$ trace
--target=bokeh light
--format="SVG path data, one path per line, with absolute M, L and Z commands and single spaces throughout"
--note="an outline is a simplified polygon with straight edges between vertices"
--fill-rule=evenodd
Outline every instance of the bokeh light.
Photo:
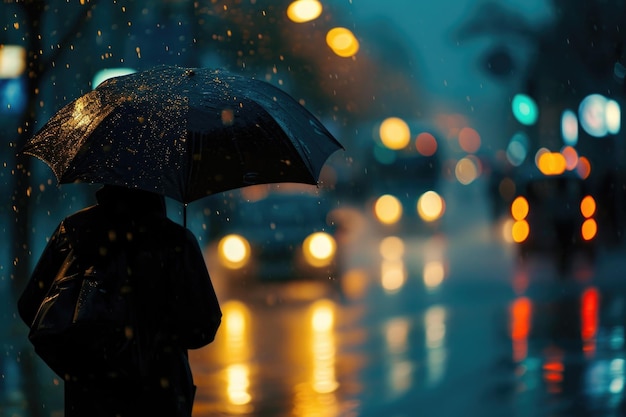
M 381 263 L 381 284 L 384 290 L 389 293 L 394 293 L 401 289 L 405 284 L 407 272 L 404 263 L 401 261 L 393 261 L 383 260 Z
M 595 220 L 593 219 L 586 219 L 583 224 L 581 228 L 581 234 L 583 239 L 587 241 L 591 240 L 596 236 L 597 232 L 597 224 Z
M 430 289 L 433 289 L 441 285 L 445 277 L 445 267 L 441 261 L 429 261 L 424 264 L 423 271 L 423 281 L 426 287 Z
M 536 167 L 537 165 L 538 167 L 540 158 L 544 153 L 548 153 L 551 151 L 543 146 L 536 151 L 534 159 Z
M 373 155 L 376 161 L 384 165 L 389 165 L 395 162 L 397 158 L 396 151 L 387 147 L 383 146 L 379 144 L 375 144 L 373 151 Z
M 525 220 L 519 220 L 514 222 L 512 228 L 511 233 L 512 231 L 512 237 L 513 241 L 517 243 L 521 243 L 525 241 L 528 237 L 530 233 L 530 228 L 528 222 Z
M 529 206 L 528 202 L 524 196 L 518 196 L 513 202 L 511 206 L 511 214 L 514 220 L 521 220 L 525 219 L 529 212 Z
M 250 257 L 250 246 L 247 240 L 242 236 L 234 234 L 230 234 L 221 239 L 218 245 L 218 253 L 223 264 L 229 268 L 235 269 L 243 267 L 247 262 Z
M 471 158 L 465 157 L 458 161 L 455 167 L 455 175 L 457 179 L 460 183 L 464 185 L 468 185 L 474 181 L 478 177 L 479 173 L 479 169 L 475 161 Z
M 377 199 L 374 205 L 374 212 L 376 217 L 381 223 L 388 224 L 393 224 L 398 222 L 402 216 L 402 206 L 399 200 L 394 196 L 388 194 L 382 196 Z
M 442 217 L 445 211 L 445 200 L 437 193 L 431 190 L 426 192 L 419 197 L 417 204 L 417 210 L 420 217 L 427 222 L 432 222 Z
M 579 117 L 582 128 L 590 135 L 596 137 L 602 137 L 607 135 L 608 131 L 606 120 L 606 110 L 607 100 L 603 95 L 597 94 L 591 94 L 584 98 L 579 105 Z
M 521 123 L 525 125 L 531 125 L 535 124 L 538 118 L 538 108 L 536 103 L 534 99 L 527 95 L 523 94 L 516 94 L 512 101 L 512 111 L 516 119 Z
M 303 250 L 303 254 L 307 262 L 314 267 L 320 267 L 329 265 L 332 261 L 336 252 L 336 243 L 333 237 L 327 233 L 323 232 L 315 232 L 307 237 L 304 241 L 302 246 Z
M 236 405 L 244 405 L 249 403 L 252 398 L 248 391 L 249 385 L 249 367 L 245 364 L 232 364 L 226 367 L 225 371 L 226 373 L 228 399 L 231 404 Z
M 26 68 L 26 50 L 24 47 L 17 45 L 0 44 L 0 79 L 5 79 L 16 78 L 22 75 Z
M 26 82 L 26 77 L 21 77 L 4 79 L 0 78 L 0 113 L 11 114 L 21 114 L 25 110 L 28 103 L 28 98 Z
M 583 350 L 587 355 L 592 354 L 595 350 L 596 340 L 599 328 L 599 319 L 601 296 L 597 288 L 592 286 L 585 289 L 580 296 L 580 333 L 583 343 Z M 613 370 L 614 366 L 611 366 L 611 370 Z M 619 384 L 623 385 L 623 381 Z
M 527 156 L 528 152 L 528 139 L 526 134 L 522 132 L 517 132 L 511 139 L 507 147 L 506 152 L 506 157 L 509 162 L 514 166 L 520 166 L 525 160 Z
M 513 358 L 515 362 L 520 362 L 524 360 L 528 353 L 528 342 L 527 340 L 530 333 L 532 321 L 532 301 L 527 297 L 519 297 L 512 302 L 510 306 L 510 333 L 513 344 Z
M 583 156 L 579 157 L 579 158 L 576 170 L 580 178 L 585 179 L 587 179 L 591 173 L 592 168 L 591 165 L 590 161 L 585 157 Z
M 384 260 L 395 261 L 401 260 L 404 254 L 405 248 L 404 243 L 402 239 L 396 236 L 388 236 L 381 241 L 379 247 L 379 251 Z
M 384 146 L 390 149 L 397 150 L 405 148 L 410 143 L 411 137 L 410 129 L 407 123 L 403 119 L 395 117 L 389 117 L 381 123 L 379 130 L 380 139 Z
M 311 322 L 312 327 L 315 332 L 324 332 L 332 330 L 335 322 L 335 316 L 334 305 L 331 301 L 327 300 L 319 300 L 312 305 L 311 308 L 312 311 Z
M 586 218 L 589 218 L 595 214 L 596 208 L 596 204 L 595 200 L 592 196 L 588 195 L 586 196 L 585 196 L 581 202 L 580 207 L 581 214 Z
M 479 133 L 475 129 L 468 127 L 463 127 L 459 132 L 458 139 L 461 149 L 468 153 L 476 153 L 479 149 L 481 145 L 481 138 Z
M 502 222 L 501 227 L 501 236 L 504 242 L 509 243 L 514 243 L 513 237 L 512 235 L 513 225 L 515 221 L 514 219 L 508 218 Z
M 573 111 L 569 110 L 565 110 L 562 115 L 561 120 L 561 132 L 563 141 L 566 145 L 575 146 L 578 141 L 578 119 L 576 115 Z
M 438 146 L 436 138 L 431 133 L 427 132 L 421 132 L 417 137 L 415 143 L 416 148 L 419 153 L 424 156 L 431 156 L 435 154 L 437 150 Z
M 561 151 L 561 153 L 565 159 L 566 163 L 566 168 L 569 172 L 575 169 L 578 163 L 578 154 L 575 148 L 571 146 L 565 146 Z
M 287 15 L 289 19 L 296 23 L 302 23 L 314 20 L 320 16 L 323 10 L 322 4 L 317 0 L 296 0 L 289 5 L 287 9 Z
M 326 39 L 327 44 L 335 54 L 341 57 L 353 57 L 358 51 L 360 46 L 358 41 L 354 35 L 349 29 L 342 27 L 332 28 L 327 34 Z
M 537 162 L 537 166 L 541 172 L 545 175 L 559 175 L 565 172 L 567 165 L 566 160 L 562 153 L 556 152 L 544 152 L 539 155 Z
M 608 100 L 606 103 L 605 109 L 606 125 L 608 133 L 613 134 L 619 133 L 621 126 L 621 110 L 619 104 L 614 100 Z

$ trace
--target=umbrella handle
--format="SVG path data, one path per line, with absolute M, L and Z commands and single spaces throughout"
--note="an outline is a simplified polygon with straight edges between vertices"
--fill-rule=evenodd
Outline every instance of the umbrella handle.
M 184 203 L 183 206 L 183 224 L 186 229 L 187 225 L 186 227 L 187 222 L 187 203 Z

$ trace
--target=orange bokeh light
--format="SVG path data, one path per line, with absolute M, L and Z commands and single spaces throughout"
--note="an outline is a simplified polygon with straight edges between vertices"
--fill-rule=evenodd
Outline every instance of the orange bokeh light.
M 581 202 L 580 207 L 581 213 L 585 218 L 589 218 L 594 215 L 594 214 L 596 210 L 596 203 L 593 197 L 589 195 L 586 195 Z
M 583 239 L 587 241 L 591 240 L 596 236 L 597 232 L 597 224 L 595 220 L 593 219 L 586 219 L 581 227 L 581 234 Z
M 521 297 L 513 301 L 510 309 L 511 315 L 511 339 L 516 340 L 526 339 L 529 336 L 531 323 L 532 311 L 532 301 L 527 297 Z
M 589 161 L 586 157 L 582 156 L 578 159 L 578 163 L 576 169 L 578 174 L 580 178 L 584 179 L 588 178 L 591 172 L 591 165 Z
M 475 129 L 468 127 L 464 127 L 459 131 L 458 138 L 459 144 L 462 149 L 466 152 L 470 153 L 474 153 L 478 151 L 481 145 L 481 138 L 479 133 Z
M 511 214 L 514 219 L 518 221 L 525 219 L 529 212 L 529 206 L 528 202 L 524 196 L 518 196 L 511 205 Z
M 359 47 L 359 43 L 357 39 L 349 29 L 342 27 L 337 27 L 328 31 L 326 38 L 326 42 L 336 55 L 343 57 L 351 57 L 357 54 Z
M 556 152 L 544 152 L 540 154 L 537 160 L 537 166 L 541 172 L 545 175 L 559 175 L 565 172 L 567 164 L 565 158 L 562 153 Z
M 598 328 L 598 316 L 600 301 L 600 295 L 597 289 L 592 287 L 584 291 L 581 297 L 581 335 L 584 340 L 588 340 L 596 336 Z
M 530 232 L 530 228 L 528 222 L 525 220 L 519 220 L 515 221 L 512 227 L 512 235 L 513 241 L 517 243 L 521 243 L 525 241 L 528 237 Z
M 566 169 L 569 171 L 575 169 L 578 163 L 578 154 L 575 148 L 571 146 L 566 146 L 561 150 L 561 154 L 564 156 L 566 163 Z
M 513 344 L 513 357 L 516 362 L 524 360 L 527 354 L 527 340 L 530 334 L 532 317 L 532 301 L 527 297 L 520 297 L 513 301 L 510 307 L 510 333 Z
M 431 156 L 435 154 L 438 147 L 436 138 L 432 134 L 428 132 L 422 132 L 417 136 L 415 144 L 417 150 L 421 155 L 426 156 Z

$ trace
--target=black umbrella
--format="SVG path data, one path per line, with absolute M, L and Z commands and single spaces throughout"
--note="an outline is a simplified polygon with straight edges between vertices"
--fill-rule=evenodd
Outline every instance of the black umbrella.
M 102 183 L 141 189 L 171 197 L 185 204 L 208 195 L 253 184 L 288 182 L 316 184 L 322 167 L 328 157 L 342 146 L 310 112 L 289 95 L 270 83 L 214 69 L 161 66 L 153 69 L 107 80 L 96 88 L 63 107 L 25 145 L 23 152 L 41 159 L 53 169 L 59 184 L 77 182 Z

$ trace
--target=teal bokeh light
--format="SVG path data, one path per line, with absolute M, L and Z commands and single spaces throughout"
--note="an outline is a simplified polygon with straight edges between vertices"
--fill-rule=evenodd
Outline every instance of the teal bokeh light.
M 523 94 L 518 94 L 513 98 L 512 105 L 512 111 L 516 119 L 521 123 L 525 125 L 531 125 L 535 124 L 538 118 L 538 108 L 536 102 L 530 96 Z
M 395 162 L 396 158 L 396 152 L 393 150 L 383 146 L 376 144 L 373 150 L 374 158 L 380 163 L 385 165 L 389 165 Z
M 13 115 L 20 114 L 26 109 L 27 101 L 26 80 L 22 75 L 21 77 L 11 78 L 5 79 L 0 77 L 0 114 L 6 114 Z
M 561 132 L 563 140 L 565 145 L 573 146 L 577 145 L 579 132 L 578 131 L 578 119 L 576 113 L 571 110 L 566 110 L 562 113 L 561 120 Z

